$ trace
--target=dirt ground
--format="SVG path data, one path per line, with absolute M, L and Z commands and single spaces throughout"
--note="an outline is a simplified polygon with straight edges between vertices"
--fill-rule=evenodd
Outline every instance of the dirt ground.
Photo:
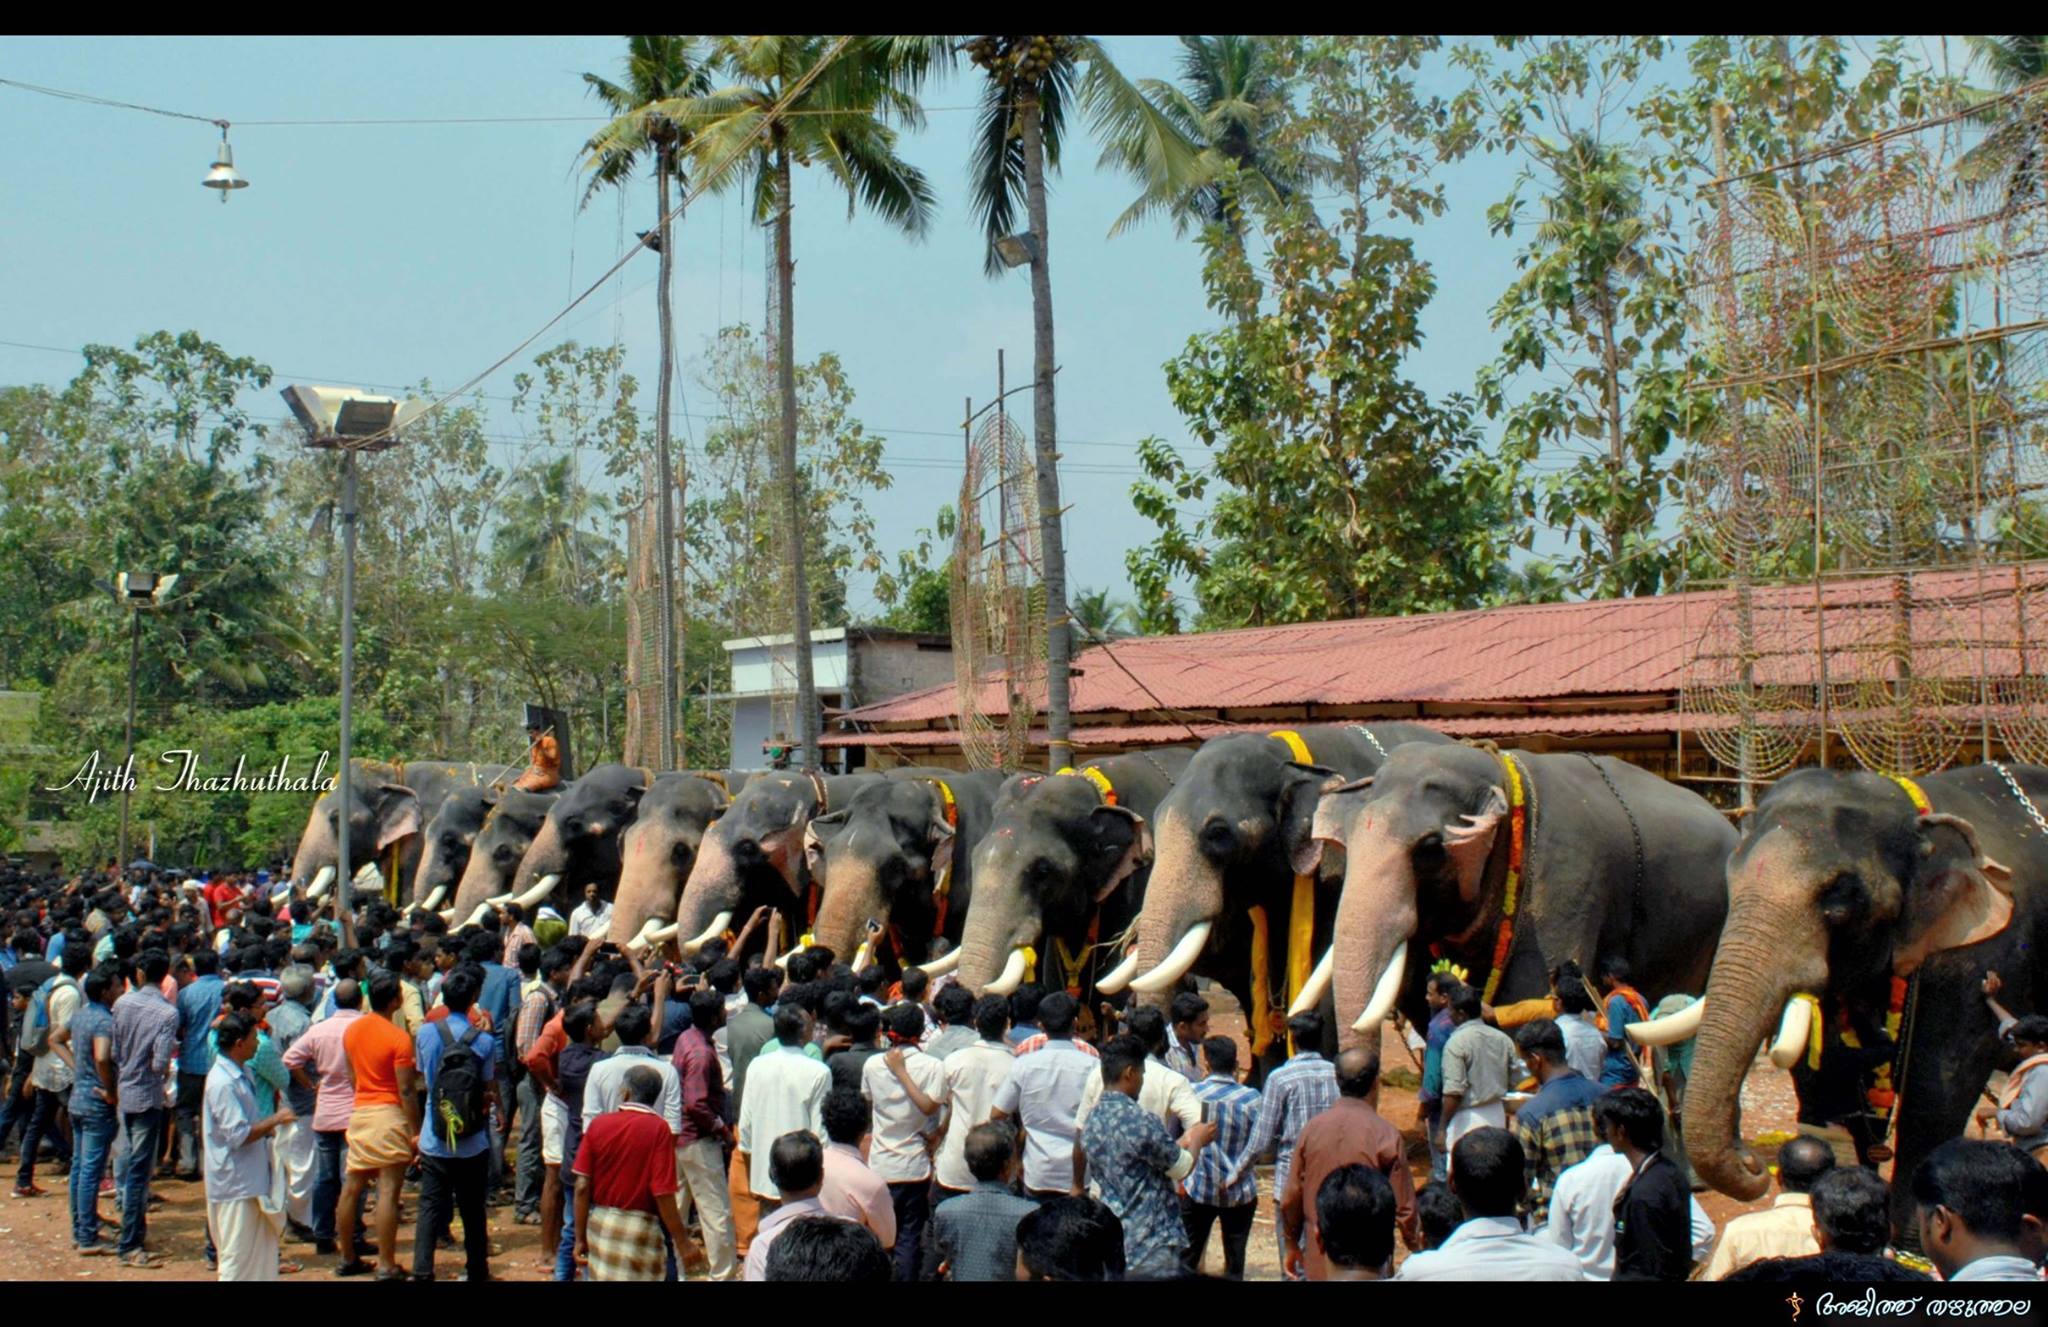
M 109 1258 L 81 1258 L 72 1253 L 64 1178 L 45 1166 L 37 1180 L 50 1193 L 41 1199 L 0 1199 L 0 1280 L 97 1281 L 210 1280 L 204 1264 L 204 1198 L 201 1184 L 159 1179 L 154 1188 L 166 1201 L 150 1219 L 149 1246 L 168 1260 L 154 1272 L 130 1269 Z M 1407 1134 L 1412 1168 L 1418 1187 L 1428 1181 L 1426 1147 L 1416 1125 L 1415 1062 L 1398 1034 L 1389 1027 L 1382 1046 L 1382 1061 L 1391 1079 L 1382 1084 L 1379 1111 Z M 510 1207 L 490 1210 L 493 1274 L 505 1280 L 548 1280 L 553 1259 L 542 1262 L 538 1227 L 514 1225 Z M 1750 1134 L 1794 1128 L 1794 1110 L 1790 1076 L 1760 1060 L 1744 1091 L 1742 1118 Z M 1261 1197 L 1247 1260 L 1251 1280 L 1279 1279 L 1271 1166 L 1257 1170 Z M 285 1253 L 304 1264 L 305 1270 L 286 1279 L 325 1286 L 362 1284 L 371 1278 L 337 1281 L 330 1272 L 337 1259 L 316 1257 L 310 1245 L 286 1244 Z M 1220 989 L 1210 989 L 1213 1033 L 1243 1038 L 1243 1020 L 1232 999 Z M 1746 1205 L 1709 1190 L 1698 1197 L 1718 1226 L 1740 1212 L 1762 1209 L 1769 1199 Z M 453 1280 L 463 1270 L 461 1252 L 442 1249 L 436 1259 L 437 1276 Z M 402 1265 L 410 1267 L 413 1194 L 409 1193 L 400 1235 Z M 1222 1273 L 1221 1240 L 1211 1236 L 1206 1270 Z M 101 1213 L 117 1214 L 119 1204 L 103 1196 Z

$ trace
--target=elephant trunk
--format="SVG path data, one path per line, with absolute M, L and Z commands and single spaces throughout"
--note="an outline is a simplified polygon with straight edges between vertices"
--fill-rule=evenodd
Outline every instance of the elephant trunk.
M 454 863 L 448 860 L 435 837 L 427 837 L 414 876 L 414 886 L 411 897 L 414 903 L 424 905 L 424 901 L 437 889 L 446 890 L 455 880 Z
M 1408 844 L 1384 823 L 1356 833 L 1347 845 L 1345 877 L 1331 952 L 1334 999 L 1340 1046 L 1377 1045 L 1377 1026 L 1399 996 L 1401 973 L 1395 969 L 1405 963 L 1406 949 L 1418 926 L 1417 885 Z
M 539 831 L 526 850 L 509 887 L 512 893 L 523 897 L 536 886 L 541 879 L 551 875 L 559 877 L 567 873 L 569 858 L 568 846 L 552 814 L 543 823 Z
M 1688 1155 L 1700 1176 L 1719 1191 L 1746 1201 L 1761 1197 L 1771 1184 L 1765 1166 L 1739 1135 L 1739 1095 L 1760 1043 L 1778 1030 L 1782 1010 L 1792 995 L 1803 991 L 1818 994 L 1826 983 L 1826 932 L 1809 906 L 1801 906 L 1782 885 L 1763 898 L 1739 886 L 1731 889 L 1731 909 L 1711 968 L 1683 1109 L 1683 1132 Z
M 956 980 L 978 996 L 1004 971 L 1012 954 L 1023 946 L 1038 946 L 1042 922 L 1035 904 L 1010 873 L 985 873 L 986 868 L 977 871 L 977 889 L 961 935 Z
M 1157 853 L 1138 922 L 1136 975 L 1130 984 L 1148 1003 L 1166 1002 L 1207 941 L 1207 930 L 1224 912 L 1223 872 L 1203 856 L 1196 844 L 1194 826 L 1177 810 L 1162 821 L 1157 838 Z M 1196 928 L 1204 928 L 1199 943 L 1190 943 Z
M 294 856 L 290 878 L 294 884 L 310 883 L 314 875 L 323 868 L 334 867 L 338 861 L 338 842 L 324 810 L 327 801 L 323 796 L 310 813 Z
M 681 881 L 671 844 L 660 833 L 661 826 L 643 820 L 628 827 L 621 841 L 621 871 L 613 905 L 613 917 L 608 937 L 611 942 L 621 946 L 638 935 L 649 920 L 667 924 L 675 917 Z
M 871 918 L 887 925 L 889 918 L 889 899 L 871 862 L 843 861 L 833 864 L 811 932 L 815 943 L 832 949 L 835 954 L 852 955 L 867 938 L 865 923 Z
M 676 906 L 675 918 L 685 954 L 694 953 L 695 943 L 710 938 L 704 932 L 721 913 L 729 917 L 740 909 L 743 893 L 741 868 L 726 837 L 714 827 L 703 839 Z
M 474 849 L 456 888 L 453 899 L 447 905 L 460 917 L 467 917 L 485 900 L 497 894 L 503 882 L 493 865 L 492 854 L 488 851 Z

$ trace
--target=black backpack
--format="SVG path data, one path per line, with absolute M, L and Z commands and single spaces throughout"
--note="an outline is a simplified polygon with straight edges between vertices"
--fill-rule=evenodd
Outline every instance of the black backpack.
M 486 1082 L 484 1064 L 472 1047 L 480 1032 L 473 1023 L 459 1039 L 452 1034 L 445 1019 L 437 1023 L 442 1049 L 432 1089 L 431 1113 L 437 1136 L 449 1147 L 483 1132 L 487 1123 Z

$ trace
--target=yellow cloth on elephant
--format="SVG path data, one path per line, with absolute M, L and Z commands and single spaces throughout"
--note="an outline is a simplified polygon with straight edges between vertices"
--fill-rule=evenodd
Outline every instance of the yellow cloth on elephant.
M 1503 1029 L 1517 1027 L 1540 1018 L 1553 1018 L 1557 1008 L 1550 996 L 1543 996 L 1494 1007 L 1494 1023 Z

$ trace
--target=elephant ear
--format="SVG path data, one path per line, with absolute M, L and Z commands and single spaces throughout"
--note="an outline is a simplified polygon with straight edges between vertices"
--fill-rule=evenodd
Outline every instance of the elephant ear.
M 1145 819 L 1134 811 L 1122 806 L 1102 805 L 1090 812 L 1090 824 L 1094 831 L 1098 852 L 1105 858 L 1113 851 L 1117 854 L 1102 882 L 1096 888 L 1094 897 L 1097 904 L 1108 898 L 1136 871 L 1151 864 L 1154 854 L 1153 836 Z
M 830 845 L 847 827 L 850 811 L 843 810 L 810 819 L 803 836 L 804 859 L 811 883 L 821 890 L 825 887 L 827 856 Z
M 1491 785 L 1479 811 L 1465 815 L 1445 828 L 1442 834 L 1443 846 L 1456 872 L 1461 897 L 1468 904 L 1478 899 L 1487 860 L 1493 848 L 1498 830 L 1509 809 L 1506 793 L 1497 785 Z
M 1347 795 L 1369 789 L 1375 781 L 1371 775 L 1348 782 L 1336 777 L 1326 782 L 1319 789 L 1312 821 L 1311 837 L 1320 846 L 1326 844 L 1345 845 L 1352 816 L 1359 805 L 1358 801 L 1339 800 Z
M 1287 781 L 1280 794 L 1278 825 L 1280 844 L 1295 875 L 1315 874 L 1323 853 L 1323 842 L 1314 832 L 1322 786 L 1340 778 L 1337 771 L 1316 765 L 1290 763 Z
M 1901 976 L 1910 975 L 1936 952 L 1978 943 L 2002 932 L 2010 922 L 2014 911 L 2009 868 L 1983 855 L 1974 826 L 1960 817 L 1938 812 L 1919 817 L 1922 847 L 1917 869 L 1907 891 L 1893 953 L 1894 972 Z
M 950 877 L 957 838 L 955 827 L 948 819 L 946 799 L 935 785 L 930 787 L 931 812 L 927 827 L 928 837 L 933 845 L 929 859 L 928 875 L 935 897 L 943 893 Z
M 377 790 L 379 804 L 377 848 L 380 852 L 405 837 L 419 833 L 423 827 L 418 793 L 406 785 L 394 783 L 381 783 Z

